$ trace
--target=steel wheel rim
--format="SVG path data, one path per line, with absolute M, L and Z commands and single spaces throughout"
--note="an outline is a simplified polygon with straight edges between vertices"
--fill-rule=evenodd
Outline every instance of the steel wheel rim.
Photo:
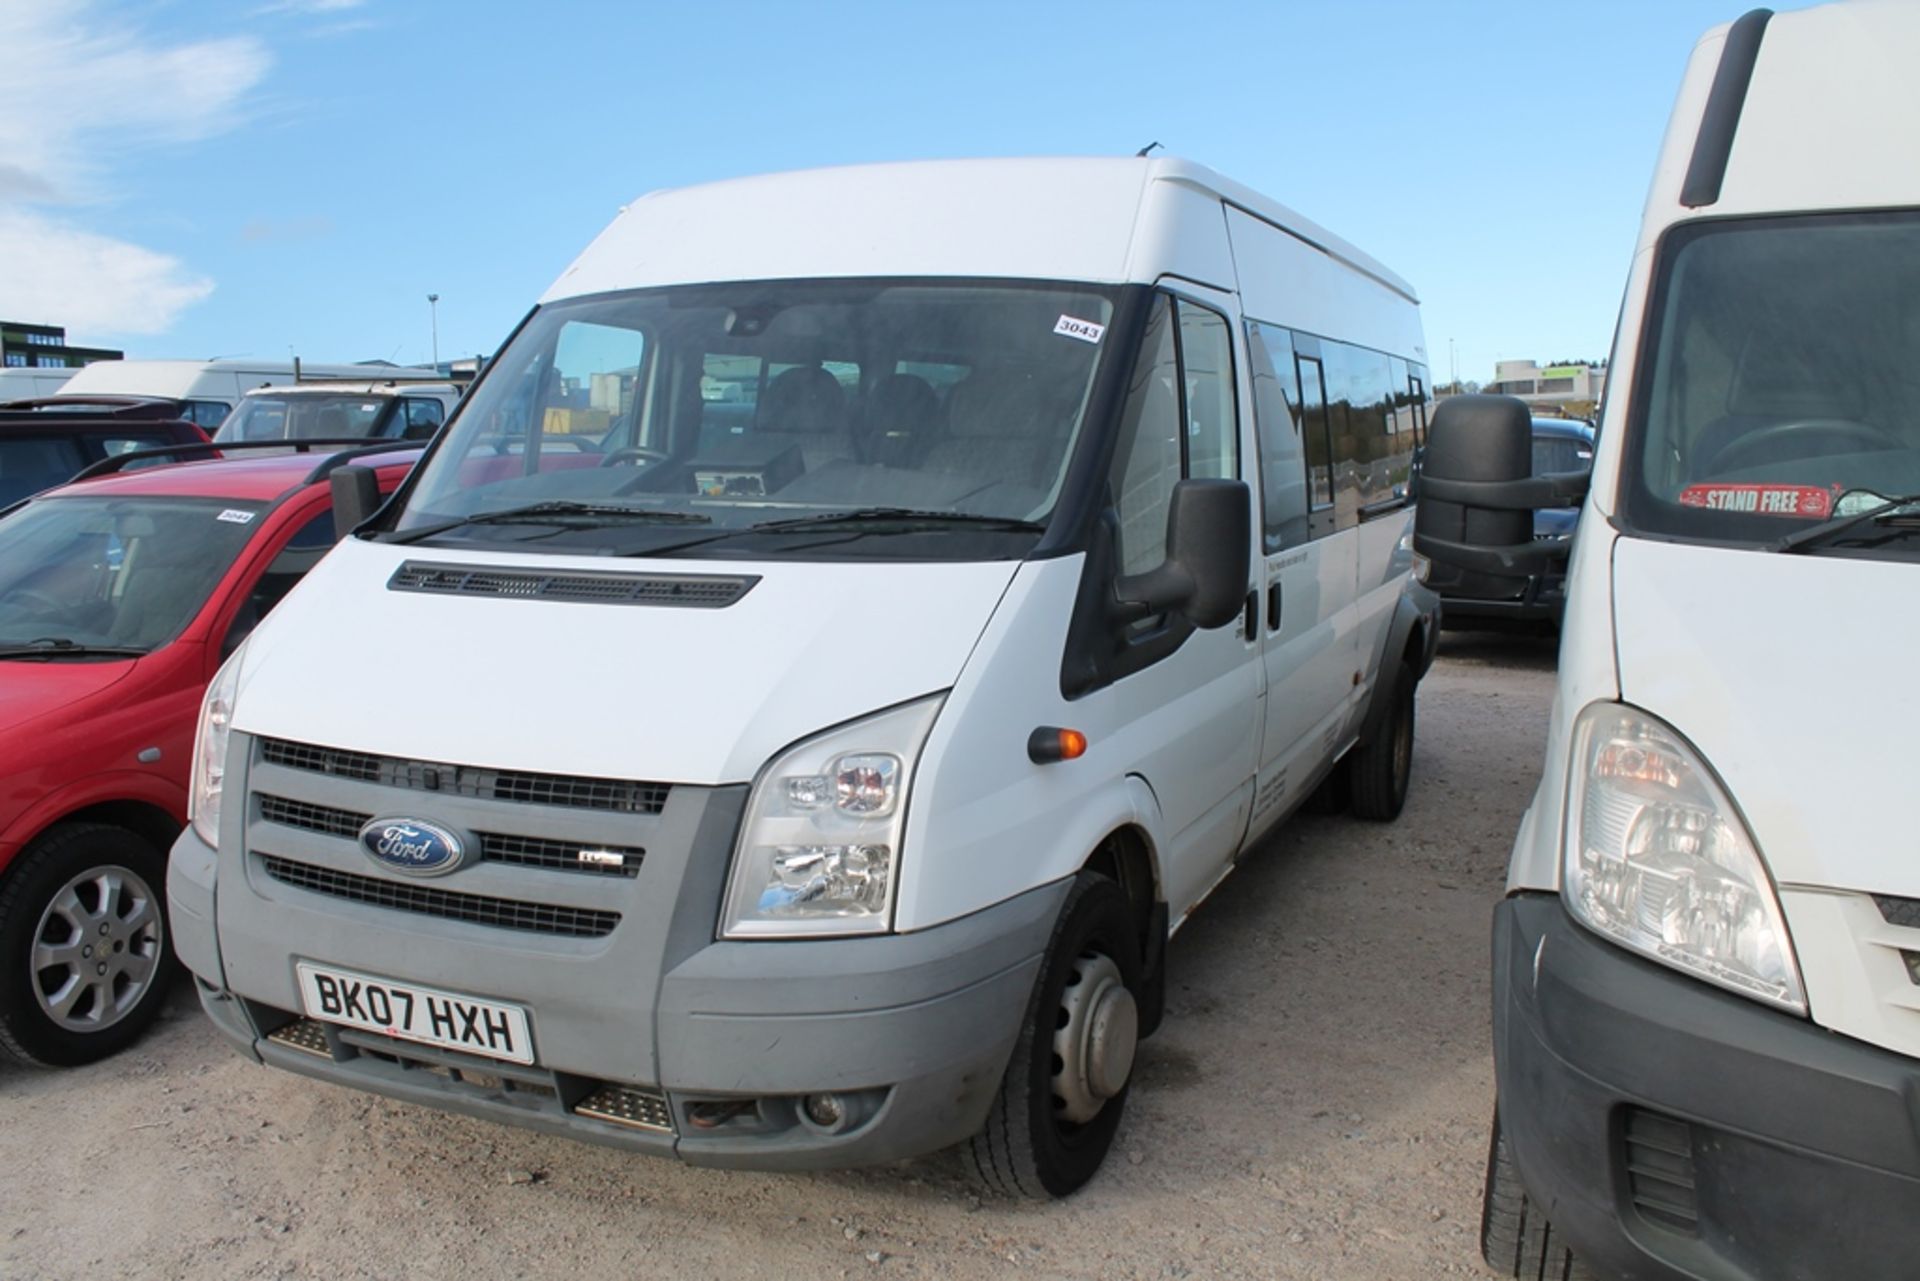
M 142 876 L 121 865 L 92 867 L 72 877 L 49 900 L 33 933 L 29 959 L 29 982 L 41 1010 L 62 1030 L 82 1034 L 102 1032 L 131 1014 L 154 984 L 165 944 L 157 897 Z
M 1089 950 L 1073 962 L 1073 975 L 1061 994 L 1052 1041 L 1053 1068 L 1050 1077 L 1056 1124 L 1070 1130 L 1091 1121 L 1125 1087 L 1137 1041 L 1137 1015 L 1118 963 L 1104 953 Z M 1098 1032 L 1116 1038 L 1112 1045 L 1100 1045 Z

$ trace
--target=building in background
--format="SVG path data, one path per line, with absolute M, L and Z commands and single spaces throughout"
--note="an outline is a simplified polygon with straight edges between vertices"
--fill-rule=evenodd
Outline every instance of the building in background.
M 1535 410 L 1556 410 L 1578 418 L 1591 418 L 1603 396 L 1608 371 L 1604 364 L 1573 363 L 1542 366 L 1530 361 L 1498 361 L 1494 380 L 1483 388 L 1486 393 L 1512 395 L 1522 400 Z
M 0 321 L 0 367 L 21 368 L 78 368 L 95 361 L 124 359 L 123 351 L 68 345 L 64 327 Z

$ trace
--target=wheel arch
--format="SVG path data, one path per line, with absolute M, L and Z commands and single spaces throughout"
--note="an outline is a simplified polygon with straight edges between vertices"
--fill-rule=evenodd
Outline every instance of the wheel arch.
M 18 856 L 56 827 L 79 823 L 97 823 L 127 830 L 152 845 L 164 858 L 185 824 L 168 808 L 152 800 L 129 797 L 114 797 L 34 814 L 31 825 L 23 823 L 9 836 L 12 846 L 5 867 L 0 868 L 0 877 L 18 861 Z

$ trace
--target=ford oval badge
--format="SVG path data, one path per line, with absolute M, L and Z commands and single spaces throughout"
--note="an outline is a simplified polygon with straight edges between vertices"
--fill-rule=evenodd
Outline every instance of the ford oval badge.
M 381 817 L 372 820 L 359 829 L 359 841 L 366 854 L 383 866 L 409 875 L 430 876 L 451 872 L 461 866 L 466 852 L 466 844 L 457 834 L 442 826 L 413 818 Z

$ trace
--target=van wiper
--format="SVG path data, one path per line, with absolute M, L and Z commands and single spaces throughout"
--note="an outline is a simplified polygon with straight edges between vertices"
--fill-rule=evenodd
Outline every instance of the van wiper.
M 1795 553 L 1826 542 L 1868 521 L 1903 527 L 1920 528 L 1920 523 L 1907 524 L 1915 518 L 1900 510 L 1920 503 L 1920 493 L 1888 498 L 1864 510 L 1834 518 L 1782 538 L 1773 545 L 1776 552 Z
M 146 648 L 126 646 L 103 646 L 84 644 L 65 637 L 44 637 L 19 645 L 0 645 L 0 660 L 33 659 L 115 657 L 140 657 L 150 652 Z
M 963 512 L 913 509 L 897 507 L 872 507 L 793 518 L 759 522 L 746 526 L 746 532 L 758 532 L 826 528 L 842 525 L 955 526 L 1013 532 L 1043 532 L 1045 525 L 1027 520 Z
M 595 523 L 618 521 L 659 524 L 711 524 L 711 518 L 701 514 L 572 501 L 546 501 L 461 517 L 418 528 L 385 535 L 382 541 L 401 544 L 415 542 L 452 529 L 481 524 L 556 523 L 577 519 Z

